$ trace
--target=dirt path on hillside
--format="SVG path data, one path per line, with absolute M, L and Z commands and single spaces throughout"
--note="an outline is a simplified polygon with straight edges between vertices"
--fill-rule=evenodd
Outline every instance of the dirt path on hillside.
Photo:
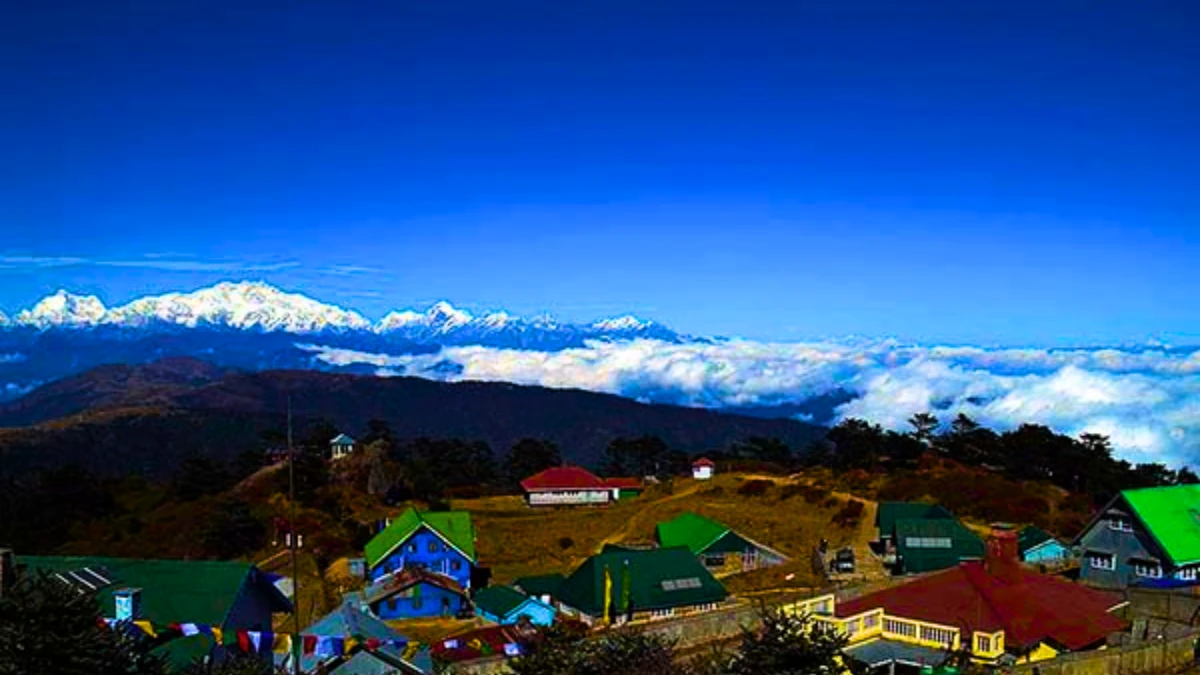
M 648 504 L 632 517 L 625 521 L 621 528 L 604 539 L 597 545 L 597 551 L 601 550 L 606 544 L 616 544 L 630 537 L 653 511 L 655 507 L 685 498 L 697 492 L 703 483 L 699 482 L 694 482 L 681 490 L 665 497 Z

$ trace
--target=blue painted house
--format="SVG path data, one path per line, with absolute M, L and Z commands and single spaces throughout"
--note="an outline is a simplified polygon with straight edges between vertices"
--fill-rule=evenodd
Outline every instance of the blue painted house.
M 1060 562 L 1071 557 L 1071 550 L 1060 541 L 1048 533 L 1036 527 L 1030 526 L 1021 530 L 1018 536 L 1018 544 L 1020 556 L 1023 561 L 1033 563 L 1047 563 Z
M 465 591 L 469 591 L 473 571 L 476 564 L 475 535 L 470 513 L 458 511 L 421 513 L 410 507 L 367 543 L 365 553 L 368 582 L 375 582 L 387 575 L 407 570 L 425 570 L 451 578 Z
M 364 602 L 376 616 L 386 620 L 431 617 L 472 616 L 471 601 L 463 587 L 455 580 L 445 575 L 414 567 L 409 568 L 385 577 L 363 591 Z
M 500 624 L 516 624 L 525 618 L 535 625 L 548 626 L 554 622 L 556 611 L 551 605 L 537 598 L 528 596 L 509 586 L 492 586 L 478 590 L 475 596 L 475 610 L 477 615 L 487 620 Z
M 342 605 L 301 632 L 302 636 L 354 638 L 342 654 L 319 655 L 315 652 L 300 655 L 300 671 L 304 673 L 324 672 L 330 675 L 426 675 L 434 671 L 430 653 L 378 619 L 360 610 L 355 593 L 345 598 Z M 291 673 L 294 652 L 275 654 L 275 666 Z M 368 648 L 367 640 L 377 640 L 380 644 L 374 648 Z

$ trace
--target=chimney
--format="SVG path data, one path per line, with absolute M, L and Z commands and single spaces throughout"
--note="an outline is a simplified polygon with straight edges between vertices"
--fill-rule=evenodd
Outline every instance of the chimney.
M 1021 568 L 1018 553 L 1018 544 L 1017 535 L 1012 526 L 1004 523 L 993 523 L 992 532 L 988 538 L 985 559 L 985 564 L 988 574 L 1003 582 L 1011 584 L 1019 583 L 1021 579 Z
M 0 596 L 3 596 L 5 592 L 13 586 L 16 580 L 15 559 L 15 555 L 12 549 L 4 548 L 0 548 Z
M 118 621 L 131 621 L 141 619 L 141 606 L 140 599 L 141 589 L 137 588 L 121 588 L 114 591 L 113 594 L 115 605 L 115 613 L 114 618 Z

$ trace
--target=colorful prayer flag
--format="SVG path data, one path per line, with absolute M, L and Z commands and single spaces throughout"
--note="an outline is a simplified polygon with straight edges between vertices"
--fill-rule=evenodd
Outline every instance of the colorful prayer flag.
M 275 653 L 290 653 L 292 649 L 291 635 L 287 634 L 275 634 L 272 646 L 272 651 Z

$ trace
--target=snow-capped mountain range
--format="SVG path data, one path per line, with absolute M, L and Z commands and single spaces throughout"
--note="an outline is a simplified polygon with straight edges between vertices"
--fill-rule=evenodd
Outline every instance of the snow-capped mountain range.
M 301 334 L 329 332 L 351 333 L 366 332 L 422 342 L 433 340 L 450 344 L 478 343 L 488 337 L 520 336 L 538 343 L 553 337 L 629 337 L 642 336 L 673 340 L 675 333 L 655 323 L 628 316 L 606 319 L 586 325 L 560 323 L 547 316 L 526 319 L 498 311 L 477 317 L 442 301 L 421 312 L 410 309 L 391 312 L 374 324 L 355 311 L 318 301 L 305 295 L 286 292 L 263 282 L 225 282 L 188 293 L 172 293 L 146 297 L 109 309 L 95 296 L 74 294 L 62 289 L 9 319 L 0 313 L 0 326 L 46 330 L 108 327 L 138 330 L 184 327 Z

